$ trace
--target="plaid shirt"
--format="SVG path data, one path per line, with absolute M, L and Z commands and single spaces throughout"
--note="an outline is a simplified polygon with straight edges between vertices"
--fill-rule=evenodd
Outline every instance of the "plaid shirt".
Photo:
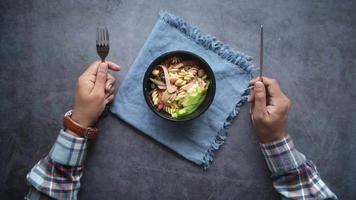
M 56 199 L 77 199 L 77 194 L 80 187 L 80 179 L 82 175 L 83 168 L 82 164 L 86 153 L 87 145 L 87 139 L 76 137 L 61 130 L 57 139 L 48 156 L 47 156 L 38 162 L 27 175 L 27 182 L 31 185 L 29 192 L 24 199 L 38 200 L 43 199 L 50 199 L 49 197 Z
M 306 159 L 303 154 L 296 150 L 290 136 L 288 136 L 280 140 L 266 144 L 260 144 L 260 146 L 270 171 L 272 175 L 271 176 L 274 188 L 280 193 L 283 199 L 299 199 L 303 200 L 316 199 L 337 199 L 336 195 L 329 189 L 321 179 L 317 170 L 312 161 Z
M 25 198 L 29 200 L 53 199 L 77 199 L 77 194 L 80 187 L 80 180 L 83 168 L 82 164 L 87 147 L 87 140 L 82 138 L 75 137 L 61 130 L 56 142 L 48 155 L 37 163 L 27 175 L 28 182 L 31 186 L 29 191 Z M 280 140 L 266 144 L 261 144 L 260 146 L 269 168 L 272 174 L 273 187 L 280 193 L 283 199 L 338 199 L 335 195 L 325 184 L 320 178 L 316 168 L 311 161 L 306 160 L 305 156 L 296 150 L 290 137 L 288 136 Z

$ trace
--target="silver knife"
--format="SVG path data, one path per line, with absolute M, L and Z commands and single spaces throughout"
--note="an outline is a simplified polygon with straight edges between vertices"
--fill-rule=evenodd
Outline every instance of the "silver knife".
M 261 81 L 263 82 L 262 78 L 263 72 L 263 25 L 261 25 L 260 30 L 260 72 L 259 76 L 260 80 Z M 251 90 L 255 87 L 252 85 L 251 85 L 247 88 L 250 90 Z
M 263 81 L 262 79 L 263 67 L 263 25 L 261 25 L 260 30 L 260 73 L 259 77 L 260 75 L 260 80 Z

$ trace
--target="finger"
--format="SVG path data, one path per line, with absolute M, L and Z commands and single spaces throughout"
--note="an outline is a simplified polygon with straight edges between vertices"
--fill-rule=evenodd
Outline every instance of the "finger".
M 254 85 L 254 105 L 253 112 L 254 116 L 256 114 L 258 115 L 264 113 L 266 110 L 266 94 L 265 87 L 263 83 L 259 81 L 257 81 Z
M 107 91 L 109 91 L 112 86 L 114 85 L 116 80 L 115 79 L 109 72 L 107 77 L 105 89 Z
M 107 93 L 111 90 L 112 86 L 112 84 L 106 84 L 105 89 L 106 94 Z
M 106 91 L 105 95 L 105 99 L 106 98 L 113 94 L 115 90 L 115 87 L 111 87 L 109 91 Z
M 99 93 L 104 95 L 105 93 L 105 84 L 107 79 L 107 75 L 108 65 L 107 63 L 100 63 L 98 69 L 97 68 L 96 78 L 94 86 L 93 92 Z
M 248 100 L 247 98 L 248 103 L 254 103 L 254 85 L 250 85 L 252 86 L 249 86 L 249 91 Z
M 249 82 L 251 86 L 252 85 L 256 82 L 259 81 L 261 81 L 261 79 L 259 76 L 253 79 Z M 262 76 L 262 81 L 263 83 L 265 79 L 272 80 L 272 79 L 268 77 Z
M 88 67 L 84 73 L 87 74 L 96 75 L 98 67 L 101 62 L 102 61 L 96 60 L 98 61 L 95 61 Z
M 252 88 L 249 93 L 248 99 L 247 100 L 249 104 L 250 102 L 250 106 L 249 113 L 252 119 L 252 117 L 254 106 L 254 91 Z
M 105 92 L 105 99 L 106 99 L 111 95 L 113 95 L 107 92 L 106 94 Z
M 261 81 L 261 79 L 259 76 L 253 79 L 249 82 L 251 84 L 249 85 L 253 85 L 256 83 L 254 82 Z M 262 75 L 262 80 L 266 79 L 264 78 L 270 79 L 270 78 L 263 76 Z
M 261 81 L 261 78 L 259 76 L 255 78 L 251 80 L 250 80 L 249 84 L 250 82 L 250 85 L 253 85 L 255 82 L 260 81 Z M 262 79 L 263 79 L 263 78 L 262 77 Z
M 263 78 L 263 82 L 267 88 L 268 95 L 271 97 L 279 97 L 283 96 L 283 92 L 282 92 L 278 83 L 275 79 L 273 79 L 266 77 L 261 77 Z M 255 79 L 251 81 L 250 84 L 254 84 L 259 80 L 255 80 Z
M 252 98 L 253 98 L 251 94 L 249 94 L 247 100 L 248 103 L 252 103 Z
M 105 61 L 107 64 L 108 62 L 108 65 L 109 69 L 115 71 L 119 71 L 121 68 L 119 65 L 113 62 L 109 61 Z
M 114 93 L 115 89 L 115 87 L 111 87 L 108 92 L 109 93 L 111 94 Z
M 267 91 L 269 96 L 272 97 L 281 97 L 283 96 L 283 92 L 282 92 L 278 83 L 275 79 L 271 79 L 271 78 L 264 77 L 263 79 L 263 83 L 267 86 Z
M 105 99 L 105 102 L 106 104 L 112 102 L 114 98 L 114 94 L 111 95 Z
M 99 64 L 102 63 L 102 62 L 98 60 L 98 61 L 93 62 L 87 69 L 84 73 L 96 75 L 96 72 L 97 74 Z M 106 61 L 104 62 L 108 65 L 108 69 L 115 71 L 119 71 L 120 70 L 120 66 L 110 61 Z
M 254 101 L 254 90 L 253 86 L 250 86 L 251 89 L 249 91 L 248 100 L 247 98 L 248 103 L 253 103 Z

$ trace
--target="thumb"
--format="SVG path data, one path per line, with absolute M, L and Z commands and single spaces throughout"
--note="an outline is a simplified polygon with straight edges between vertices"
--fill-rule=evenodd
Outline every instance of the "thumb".
M 261 81 L 257 81 L 254 86 L 254 108 L 253 113 L 257 114 L 262 114 L 266 109 L 266 90 L 264 85 Z
M 105 85 L 107 77 L 108 65 L 107 63 L 101 62 L 98 67 L 97 73 L 96 74 L 96 78 L 94 88 L 93 90 L 96 92 L 105 93 Z

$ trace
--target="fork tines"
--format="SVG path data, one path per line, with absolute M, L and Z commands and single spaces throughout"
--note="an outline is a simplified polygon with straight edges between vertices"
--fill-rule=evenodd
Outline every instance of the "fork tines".
M 105 59 L 109 52 L 109 35 L 108 30 L 105 26 L 105 28 L 97 28 L 96 37 L 96 44 L 97 52 L 103 62 L 105 61 Z

